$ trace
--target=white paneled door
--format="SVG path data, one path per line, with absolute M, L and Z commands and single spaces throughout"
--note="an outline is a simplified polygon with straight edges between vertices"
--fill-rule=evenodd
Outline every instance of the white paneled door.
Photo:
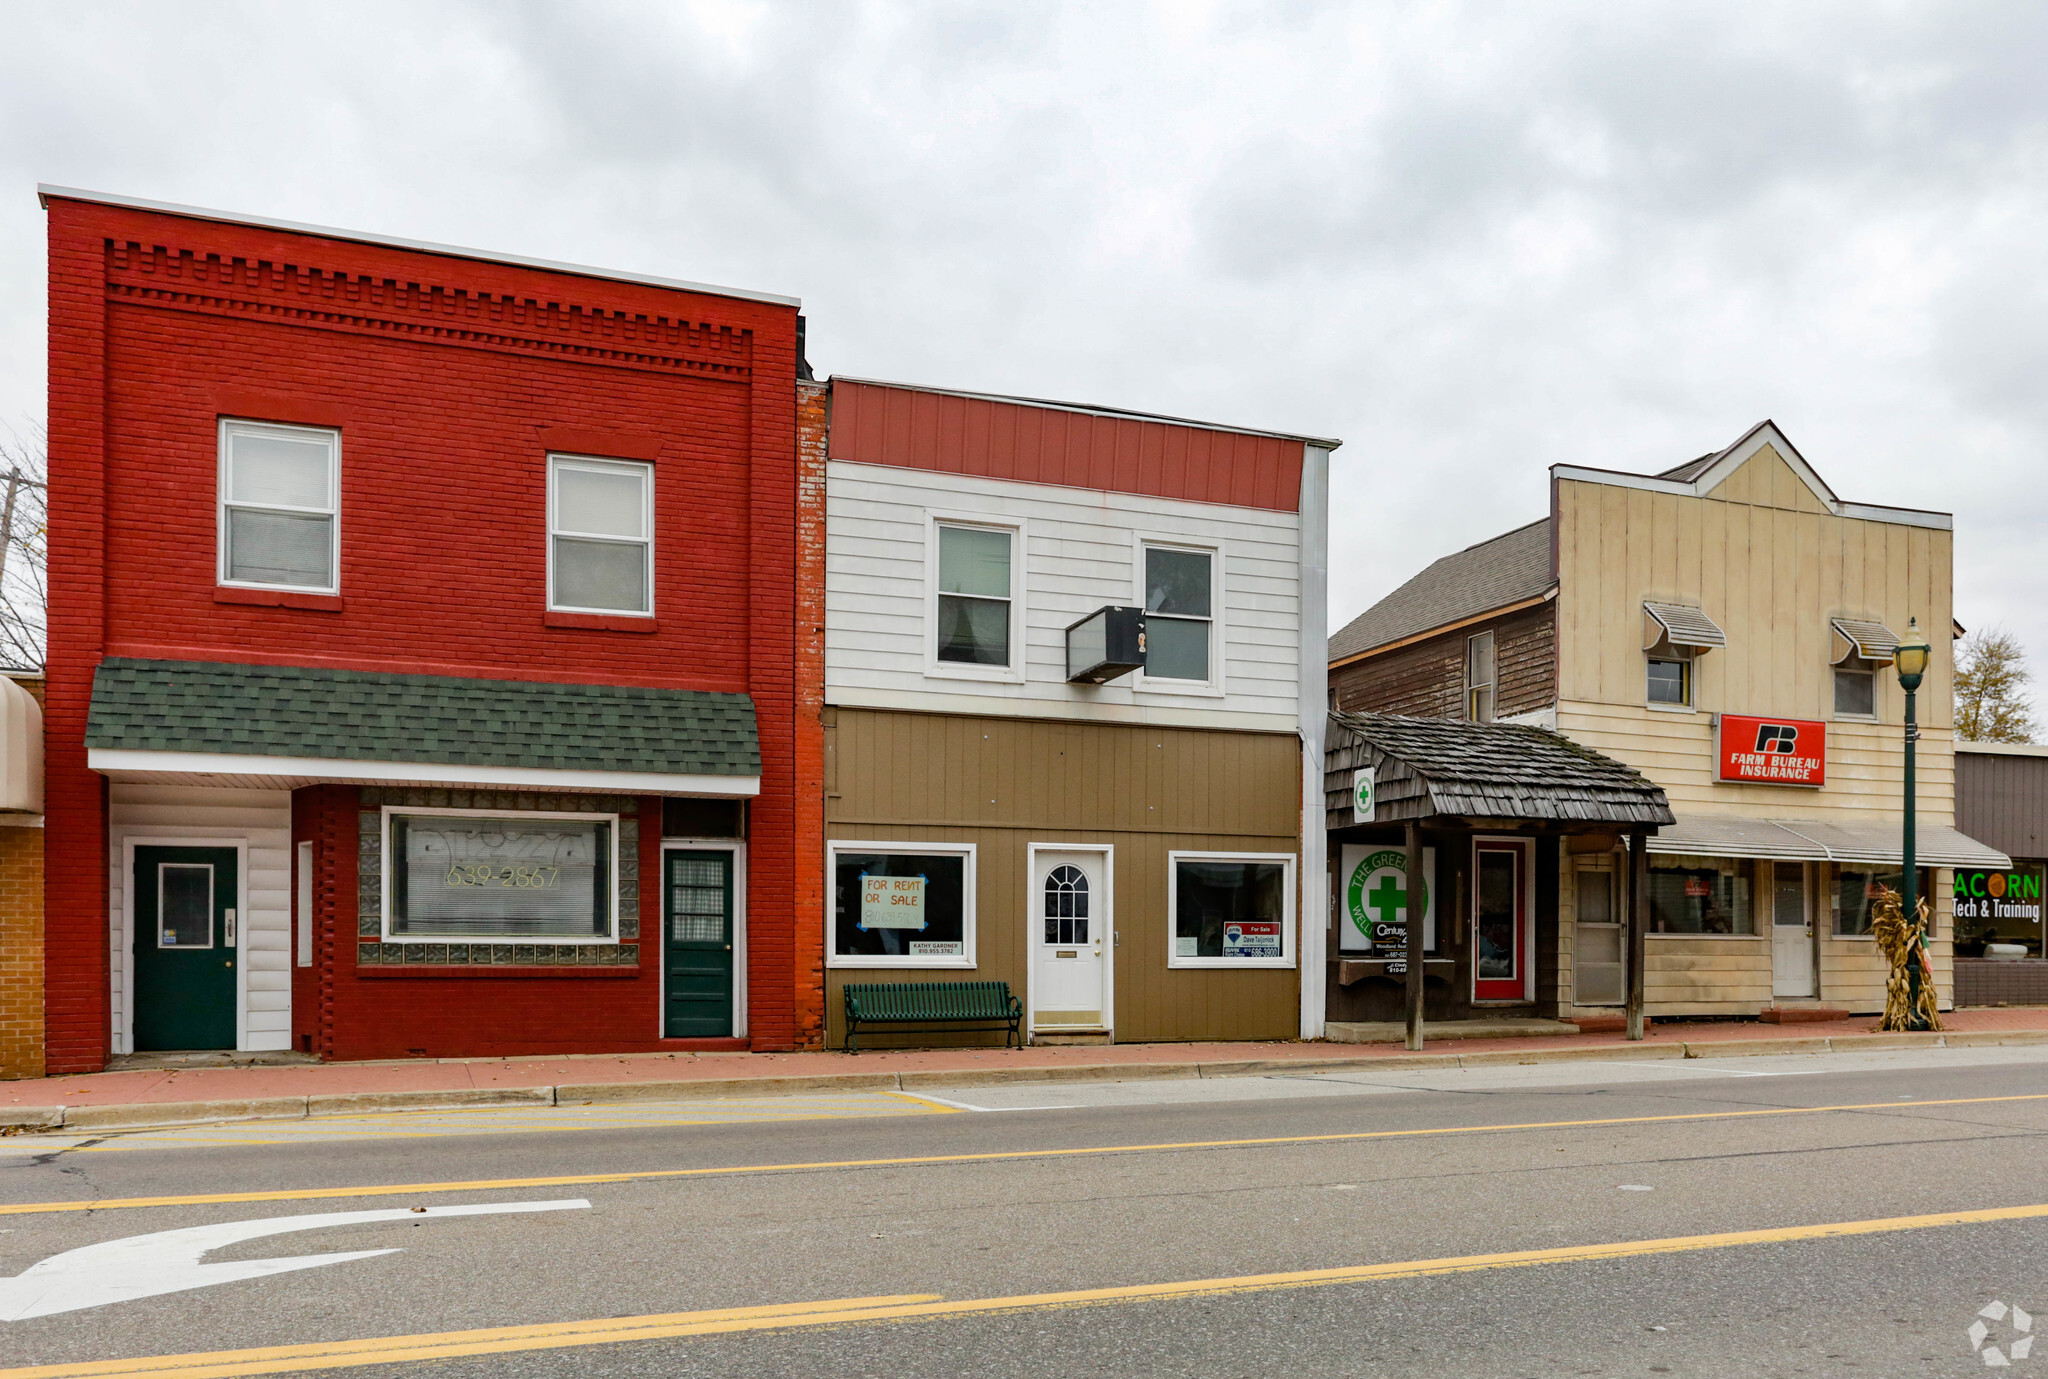
M 1097 1032 L 1109 1029 L 1109 975 L 1108 946 L 1112 941 L 1107 851 L 1034 849 L 1033 886 L 1028 914 L 1031 929 L 1032 971 L 1032 1028 L 1041 1033 Z

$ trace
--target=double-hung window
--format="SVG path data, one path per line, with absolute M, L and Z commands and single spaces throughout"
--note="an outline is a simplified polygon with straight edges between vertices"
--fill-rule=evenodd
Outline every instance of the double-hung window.
M 1146 612 L 1144 677 L 1148 680 L 1177 680 L 1205 684 L 1212 683 L 1215 551 L 1148 545 L 1143 550 L 1144 606 Z
M 936 529 L 936 616 L 935 659 L 942 664 L 1003 668 L 1013 666 L 1012 639 L 1016 532 L 1009 529 L 942 523 Z
M 1872 718 L 1876 717 L 1876 674 L 1870 663 L 1859 658 L 1853 657 L 1833 669 L 1834 695 L 1834 714 L 1839 717 Z
M 338 517 L 340 434 L 332 429 L 230 420 L 220 422 L 220 477 L 219 578 L 222 583 L 332 594 L 338 589 Z
M 1466 675 L 1466 713 L 1468 722 L 1489 723 L 1494 720 L 1497 684 L 1495 635 L 1491 630 L 1468 637 Z
M 1647 660 L 1646 699 L 1649 704 L 1676 707 L 1691 707 L 1693 698 L 1692 663 L 1690 658 L 1676 653 L 1650 655 Z
M 550 610 L 605 614 L 648 615 L 652 614 L 652 466 L 646 463 L 556 455 L 549 458 L 548 491 Z

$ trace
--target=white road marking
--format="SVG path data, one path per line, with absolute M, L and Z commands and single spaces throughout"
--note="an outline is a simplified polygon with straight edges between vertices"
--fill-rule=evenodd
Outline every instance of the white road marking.
M 68 1251 L 42 1260 L 14 1278 L 0 1279 L 0 1320 L 14 1321 L 400 1252 L 387 1249 L 203 1264 L 202 1255 L 243 1241 L 292 1232 L 367 1223 L 590 1208 L 587 1199 L 374 1210 L 303 1215 L 232 1222 L 132 1236 Z
M 1086 1109 L 1080 1104 L 1042 1105 L 1026 1106 L 997 1107 L 978 1105 L 931 1095 L 926 1093 L 901 1093 L 902 1096 L 933 1103 L 968 1112 L 996 1112 L 1071 1109 Z

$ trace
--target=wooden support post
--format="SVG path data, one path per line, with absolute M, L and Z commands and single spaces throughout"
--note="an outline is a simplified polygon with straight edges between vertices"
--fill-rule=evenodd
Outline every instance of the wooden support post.
M 1432 878 L 1423 878 L 1423 856 L 1419 823 L 1412 821 L 1406 825 L 1406 964 L 1406 1047 L 1411 1051 L 1420 1051 L 1424 1045 L 1424 930 L 1426 911 L 1423 897 Z
M 1627 948 L 1626 1039 L 1639 1041 L 1645 1037 L 1645 936 L 1648 926 L 1648 888 L 1646 835 L 1640 831 L 1628 834 Z

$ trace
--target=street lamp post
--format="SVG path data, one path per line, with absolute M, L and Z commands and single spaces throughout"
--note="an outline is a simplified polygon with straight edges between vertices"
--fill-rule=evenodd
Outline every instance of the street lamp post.
M 1916 716 L 1916 695 L 1930 660 L 1930 647 L 1915 618 L 1911 620 L 1905 637 L 1895 650 L 1896 671 L 1905 696 L 1902 844 L 1902 912 L 1906 923 L 1915 923 L 1918 915 L 1916 762 L 1916 746 L 1919 735 Z M 1924 967 L 1925 935 L 1921 934 L 1908 966 L 1910 1000 L 1907 1027 L 1912 1030 L 1925 1030 L 1929 1026 L 1921 1013 L 1921 987 Z

